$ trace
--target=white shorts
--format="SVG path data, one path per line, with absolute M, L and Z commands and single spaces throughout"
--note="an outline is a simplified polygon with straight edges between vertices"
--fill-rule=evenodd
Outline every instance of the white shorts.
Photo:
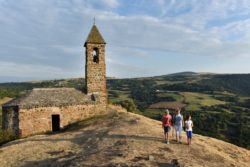
M 175 126 L 176 134 L 177 136 L 181 136 L 182 132 L 182 126 Z

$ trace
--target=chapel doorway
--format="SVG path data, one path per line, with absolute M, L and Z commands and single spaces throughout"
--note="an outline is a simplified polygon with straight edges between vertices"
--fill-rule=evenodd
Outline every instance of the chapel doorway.
M 52 131 L 55 132 L 60 130 L 60 115 L 52 115 Z

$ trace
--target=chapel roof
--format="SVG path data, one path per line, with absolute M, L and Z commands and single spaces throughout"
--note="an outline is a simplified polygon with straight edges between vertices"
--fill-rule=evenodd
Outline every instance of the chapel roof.
M 87 42 L 88 43 L 93 43 L 102 44 L 106 44 L 106 43 L 98 29 L 96 25 L 93 25 L 87 38 L 85 42 L 85 46 Z
M 63 106 L 80 105 L 89 103 L 94 102 L 94 101 L 90 95 L 87 95 L 80 91 L 73 88 L 33 88 L 35 89 L 29 91 L 24 95 L 10 101 L 4 104 L 3 107 L 6 107 L 17 106 L 20 108 L 26 108 L 49 107 L 58 107 Z

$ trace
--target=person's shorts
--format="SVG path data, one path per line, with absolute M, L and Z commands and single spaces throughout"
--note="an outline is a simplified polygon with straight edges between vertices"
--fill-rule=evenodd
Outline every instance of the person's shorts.
M 164 132 L 167 133 L 171 130 L 171 127 L 170 126 L 166 126 L 165 128 L 164 126 Z
M 182 132 L 182 126 L 175 126 L 176 134 L 177 136 L 181 136 Z
M 191 139 L 192 137 L 192 131 L 186 131 L 187 137 Z

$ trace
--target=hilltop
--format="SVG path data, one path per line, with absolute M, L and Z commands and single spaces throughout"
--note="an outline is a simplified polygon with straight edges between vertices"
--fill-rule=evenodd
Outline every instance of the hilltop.
M 0 147 L 0 166 L 6 167 L 11 166 L 20 166 L 24 167 L 37 166 L 97 166 L 125 166 L 144 167 L 151 166 L 161 167 L 182 166 L 205 166 L 209 167 L 222 166 L 240 166 L 244 167 L 250 164 L 250 151 L 216 139 L 195 134 L 193 140 L 193 144 L 189 146 L 185 144 L 185 137 L 182 144 L 178 144 L 172 139 L 170 145 L 164 144 L 163 139 L 161 125 L 159 121 L 153 120 L 137 114 L 126 112 L 120 108 L 116 111 L 118 107 L 111 107 L 106 115 L 95 117 L 70 126 L 65 131 L 55 134 L 38 135 L 14 141 L 6 144 Z

